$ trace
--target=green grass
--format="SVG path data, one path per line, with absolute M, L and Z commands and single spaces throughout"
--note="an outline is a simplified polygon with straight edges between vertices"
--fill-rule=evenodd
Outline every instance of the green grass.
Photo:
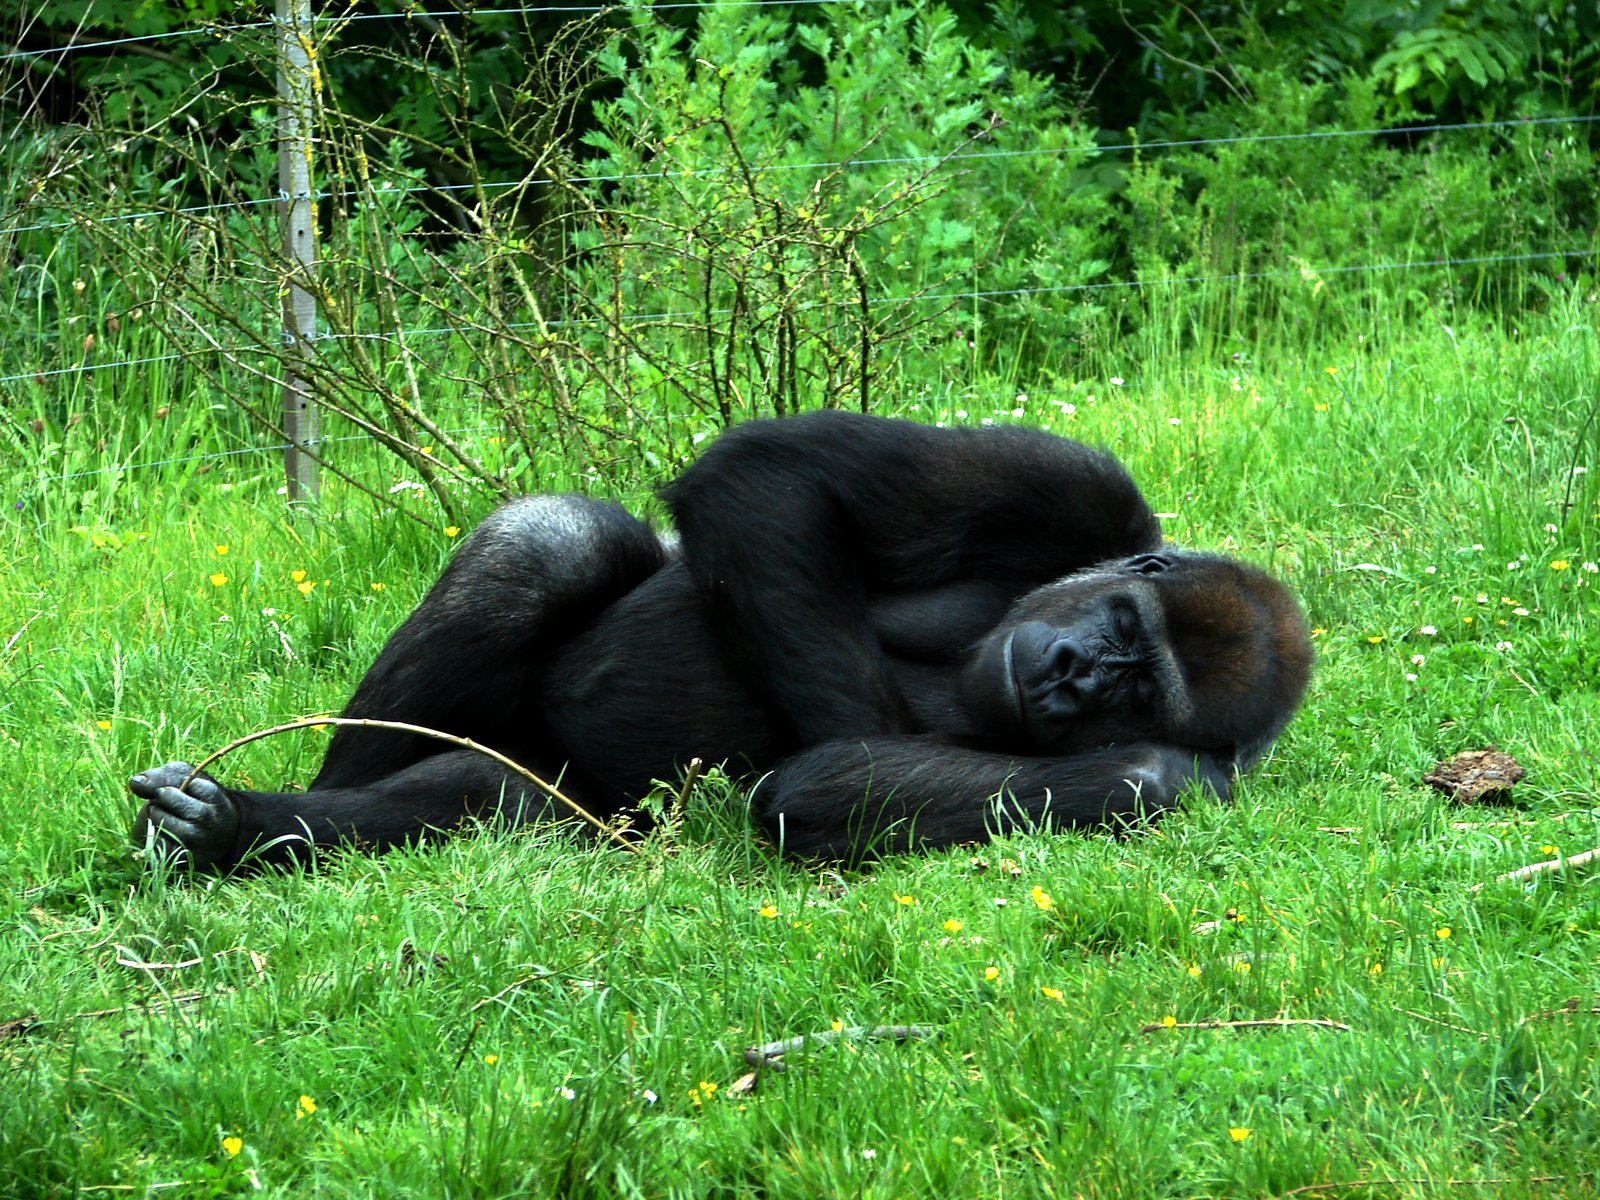
M 1129 460 L 1175 540 L 1241 553 L 1286 575 L 1318 629 L 1319 670 L 1303 713 L 1230 807 L 1202 801 L 1132 837 L 1032 837 L 841 873 L 780 860 L 747 830 L 740 789 L 713 778 L 696 791 L 682 829 L 627 858 L 554 830 L 499 834 L 227 883 L 144 875 L 125 846 L 127 774 L 168 757 L 198 757 L 246 730 L 334 707 L 448 554 L 449 537 L 334 491 L 317 522 L 283 515 L 270 462 L 244 459 L 45 487 L 6 512 L 0 602 L 0 779 L 9 798 L 0 859 L 0 1018 L 33 1022 L 0 1030 L 0 1195 L 645 1196 L 1263 1196 L 1332 1181 L 1394 1181 L 1315 1195 L 1450 1196 L 1593 1195 L 1600 1180 L 1600 871 L 1497 884 L 1503 870 L 1600 845 L 1597 773 L 1600 559 L 1596 469 L 1596 303 L 1582 292 L 1498 326 L 1456 313 L 1408 326 L 1374 316 L 1361 343 L 1248 345 L 1241 361 L 1171 350 L 1098 363 L 1094 374 L 994 384 L 993 399 L 905 406 L 924 420 L 1024 420 L 1107 445 Z M 1528 767 L 1515 808 L 1457 809 L 1420 782 L 1434 760 L 1494 743 Z M 745 1046 L 831 1026 L 930 1023 L 936 1040 L 815 1049 L 736 1096 Z M 226 779 L 263 784 L 310 777 L 324 734 L 302 733 L 245 747 L 219 767 Z M 1337 1020 L 1350 1028 L 1187 1028 L 1188 1024 L 1278 1017 Z

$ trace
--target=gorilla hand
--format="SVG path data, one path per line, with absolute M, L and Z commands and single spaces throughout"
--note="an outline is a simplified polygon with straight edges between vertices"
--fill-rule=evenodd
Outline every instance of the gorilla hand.
M 200 773 L 183 789 L 183 783 L 193 772 L 192 765 L 181 762 L 170 762 L 132 777 L 130 788 L 134 795 L 146 801 L 135 821 L 131 836 L 136 849 L 151 851 L 165 859 L 190 865 L 194 870 L 205 871 L 233 862 L 240 825 L 239 808 L 230 794 L 210 776 Z

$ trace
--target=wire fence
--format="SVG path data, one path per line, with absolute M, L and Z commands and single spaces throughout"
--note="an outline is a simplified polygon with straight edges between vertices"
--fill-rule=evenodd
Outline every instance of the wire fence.
M 1593 125 L 1600 116 L 1573 115 L 1485 121 L 1241 134 L 1231 136 L 1005 149 L 968 148 L 946 155 L 866 156 L 872 144 L 864 141 L 857 154 L 797 163 L 771 163 L 761 169 L 772 173 L 857 171 L 872 168 L 944 169 L 949 173 L 996 160 L 1072 158 L 1079 162 L 1117 154 L 1194 151 L 1259 144 L 1310 143 Z M 1598 254 L 1592 246 L 1557 246 L 1513 254 L 1462 255 L 1319 265 L 1302 263 L 1267 270 L 1175 275 L 1021 287 L 984 287 L 976 276 L 969 287 L 929 291 L 875 301 L 880 307 L 905 309 L 1013 299 L 1251 283 L 1316 275 L 1332 277 L 1401 272 L 1424 267 L 1449 271 L 1554 261 L 1588 262 Z M 10 225 L 0 228 L 0 237 L 80 231 L 88 227 L 207 217 L 285 203 L 281 192 L 225 202 L 167 207 L 137 206 L 131 211 Z M 120 47 L 207 37 L 222 40 L 279 29 L 278 20 L 211 26 L 126 38 L 75 41 L 54 48 L 0 53 L 0 63 L 50 59 L 56 64 L 75 53 L 104 53 Z M 224 359 L 256 351 L 260 346 L 213 344 L 210 348 L 46 367 L 0 375 L 0 385 L 34 383 L 213 357 Z M 30 484 L 40 486 L 111 473 L 285 452 L 294 445 L 276 440 L 260 445 L 157 458 L 37 477 Z M 484 182 L 317 191 L 316 199 L 342 201 L 363 197 L 407 197 L 550 187 L 555 179 L 538 177 Z M 375 332 L 321 333 L 317 343 L 396 342 L 460 335 L 462 325 L 448 325 Z M 692 311 L 618 312 L 605 325 L 634 327 L 735 315 L 734 308 L 709 307 Z M 783 6 L 827 3 L 831 0 L 691 0 L 650 6 L 655 10 Z M 458 18 L 465 14 L 451 10 L 316 17 L 318 24 Z M 532 321 L 508 321 L 497 327 L 507 332 L 551 332 L 600 326 L 599 318 L 579 317 Z M 477 9 L 470 16 L 601 13 L 610 7 L 597 4 Z M 578 174 L 560 181 L 565 186 L 605 186 L 658 178 L 651 172 Z M 737 167 L 716 166 L 673 171 L 682 179 L 707 179 L 731 174 Z M 322 439 L 326 443 L 368 441 L 370 433 Z M 797 302 L 795 312 L 820 307 L 816 302 Z
M 1072 156 L 1091 157 L 1136 151 L 1141 153 L 1228 146 L 1386 137 L 1565 125 L 1578 127 L 1600 123 L 1600 116 L 1572 116 L 1411 125 L 1189 139 L 1115 143 L 1085 147 L 1039 147 L 1000 151 L 968 150 L 948 157 L 952 166 L 1008 159 Z M 883 166 L 930 167 L 946 160 L 939 155 L 877 157 L 853 157 L 797 164 L 773 163 L 762 169 L 774 173 L 807 171 L 824 172 Z M 197 205 L 96 217 L 102 223 L 123 223 L 167 217 L 194 216 L 280 204 L 283 194 L 221 204 Z M 439 195 L 557 185 L 553 179 L 536 179 L 372 189 L 373 197 Z M 610 184 L 656 178 L 656 173 L 575 175 L 560 182 L 565 185 Z M 82 219 L 0 228 L 0 236 L 75 228 Z M 736 168 L 718 167 L 677 172 L 681 178 L 710 178 L 729 174 Z M 353 199 L 367 193 L 318 190 L 313 198 L 319 201 Z

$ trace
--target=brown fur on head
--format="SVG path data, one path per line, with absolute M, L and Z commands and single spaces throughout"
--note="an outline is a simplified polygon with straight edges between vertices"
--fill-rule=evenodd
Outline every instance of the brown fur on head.
M 1221 741 L 1231 745 L 1241 770 L 1259 758 L 1295 712 L 1309 681 L 1312 662 L 1311 641 L 1298 603 L 1282 584 L 1259 569 L 1219 555 L 1172 551 L 1172 568 L 1150 578 L 1165 621 L 1167 637 L 1188 695 L 1190 709 L 1172 730 L 1182 745 Z

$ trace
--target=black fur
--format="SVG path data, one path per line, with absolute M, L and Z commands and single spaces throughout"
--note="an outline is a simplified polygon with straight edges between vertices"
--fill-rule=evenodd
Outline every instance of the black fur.
M 677 553 L 618 506 L 574 497 L 528 497 L 497 510 L 471 537 L 360 683 L 345 715 L 407 721 L 475 738 L 552 780 L 597 815 L 614 816 L 695 757 L 764 778 L 753 796 L 757 817 L 787 851 L 851 859 L 891 850 L 969 842 L 1018 824 L 1098 825 L 1168 808 L 1195 781 L 1224 794 L 1292 716 L 1308 676 L 1310 649 L 1296 605 L 1279 584 L 1242 563 L 1163 547 L 1156 518 L 1115 459 L 1068 440 L 1021 428 L 939 430 L 899 421 L 827 412 L 735 427 L 664 491 L 682 539 Z M 409 735 L 341 727 L 315 780 L 304 794 L 246 793 L 203 778 L 179 793 L 186 765 L 166 764 L 132 780 L 143 806 L 134 836 L 212 870 L 303 855 L 308 844 L 351 842 L 380 849 L 493 812 L 520 821 L 544 813 L 547 802 L 485 758 Z

